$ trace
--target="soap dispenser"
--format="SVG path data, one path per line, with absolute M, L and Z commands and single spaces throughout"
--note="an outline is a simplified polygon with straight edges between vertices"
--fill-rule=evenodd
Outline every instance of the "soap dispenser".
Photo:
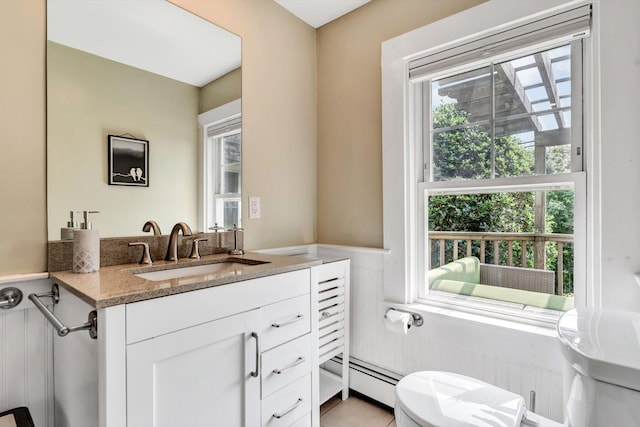
M 88 273 L 97 272 L 100 267 L 100 243 L 98 231 L 93 229 L 88 215 L 99 211 L 83 211 L 84 220 L 79 229 L 74 230 L 73 247 L 73 271 L 76 273 Z
M 79 229 L 79 224 L 74 215 L 80 212 L 70 211 L 70 221 L 67 222 L 67 227 L 61 228 L 61 240 L 72 240 L 74 237 L 74 230 Z

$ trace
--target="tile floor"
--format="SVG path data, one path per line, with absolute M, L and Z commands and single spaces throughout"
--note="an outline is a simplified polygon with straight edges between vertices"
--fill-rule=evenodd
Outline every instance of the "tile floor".
M 321 427 L 396 427 L 394 416 L 392 410 L 355 396 L 351 396 L 347 400 L 343 401 L 338 397 L 334 397 L 321 406 L 320 415 L 320 423 Z

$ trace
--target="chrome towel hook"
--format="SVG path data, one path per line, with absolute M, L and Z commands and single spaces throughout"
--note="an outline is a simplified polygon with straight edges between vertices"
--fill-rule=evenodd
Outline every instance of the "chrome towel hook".
M 89 313 L 87 322 L 81 325 L 68 327 L 63 324 L 46 306 L 39 298 L 51 297 L 55 305 L 59 302 L 59 292 L 58 285 L 54 284 L 50 292 L 39 294 L 30 294 L 28 297 L 36 307 L 55 328 L 59 336 L 64 337 L 70 333 L 82 330 L 87 330 L 92 339 L 97 339 L 97 312 L 94 310 Z

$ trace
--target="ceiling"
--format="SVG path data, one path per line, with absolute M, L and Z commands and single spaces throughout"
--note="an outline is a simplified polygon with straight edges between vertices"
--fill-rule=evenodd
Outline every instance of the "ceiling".
M 367 3 L 372 0 L 274 0 L 283 7 L 314 28 L 319 28 L 327 23 L 336 19 Z
M 241 66 L 241 38 L 164 0 L 113 1 L 97 0 L 47 0 L 47 33 L 48 40 L 189 84 L 200 87 Z
M 200 87 L 241 66 L 241 38 L 164 0 L 111 1 L 99 0 L 47 0 L 47 33 L 48 40 L 189 84 Z M 317 28 L 367 3 L 372 0 L 273 0 L 311 26 Z M 203 45 L 207 51 L 215 54 L 203 54 Z

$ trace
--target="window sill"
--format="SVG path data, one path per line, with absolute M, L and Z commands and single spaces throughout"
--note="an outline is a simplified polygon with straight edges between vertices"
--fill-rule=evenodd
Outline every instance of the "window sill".
M 559 318 L 563 313 L 550 310 L 538 309 L 525 309 L 521 305 L 461 295 L 443 295 L 433 292 L 411 304 L 391 304 L 395 308 L 407 311 L 415 311 L 422 314 L 427 314 L 445 316 L 460 320 L 467 321 L 551 337 L 557 337 L 556 325 Z

